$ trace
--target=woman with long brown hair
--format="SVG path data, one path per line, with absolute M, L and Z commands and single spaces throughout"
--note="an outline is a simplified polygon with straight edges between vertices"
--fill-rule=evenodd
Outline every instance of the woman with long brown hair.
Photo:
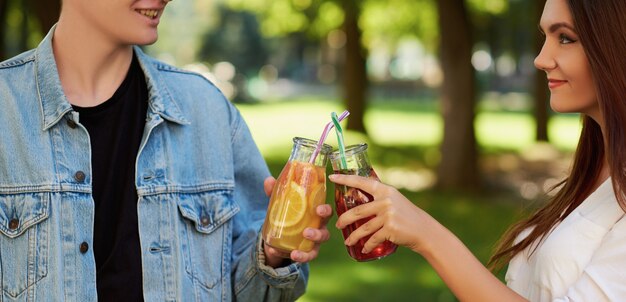
M 547 0 L 540 23 L 540 28 L 545 37 L 543 48 L 535 61 L 535 66 L 546 72 L 551 95 L 550 105 L 556 112 L 577 112 L 582 114 L 582 132 L 570 175 L 558 186 L 558 192 L 551 201 L 528 218 L 514 225 L 503 237 L 490 263 L 498 268 L 508 263 L 506 286 L 478 261 L 456 236 L 390 186 L 356 176 L 330 175 L 331 181 L 360 188 L 372 194 L 376 201 L 355 208 L 343 214 L 337 221 L 337 227 L 342 228 L 359 219 L 376 214 L 376 217 L 353 233 L 345 242 L 350 245 L 366 235 L 373 234 L 363 249 L 365 253 L 385 240 L 406 246 L 425 257 L 459 299 L 465 301 L 611 301 L 626 299 L 626 219 L 624 219 L 626 178 L 626 156 L 624 152 L 626 141 L 626 0 Z

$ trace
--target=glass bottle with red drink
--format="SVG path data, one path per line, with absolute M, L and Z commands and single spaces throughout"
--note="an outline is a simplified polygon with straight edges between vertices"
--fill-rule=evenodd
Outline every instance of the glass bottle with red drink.
M 367 152 L 367 144 L 361 144 L 353 145 L 345 147 L 345 163 L 343 162 L 339 151 L 331 152 L 330 160 L 335 174 L 357 175 L 370 178 L 379 181 L 378 177 L 370 163 Z M 339 216 L 348 210 L 359 205 L 373 201 L 373 197 L 368 193 L 356 188 L 335 184 L 335 199 L 337 215 Z M 349 254 L 353 258 L 358 261 L 367 261 L 379 259 L 396 252 L 397 246 L 388 240 L 378 245 L 370 253 L 362 253 L 363 247 L 371 235 L 359 239 L 357 243 L 352 246 L 346 246 Z M 365 223 L 374 217 L 373 216 L 356 221 L 352 224 L 345 227 L 342 231 L 344 239 L 348 238 L 351 233 Z

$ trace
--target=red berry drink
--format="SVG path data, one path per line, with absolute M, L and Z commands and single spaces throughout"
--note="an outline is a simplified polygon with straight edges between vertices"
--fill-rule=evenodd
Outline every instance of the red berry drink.
M 341 167 L 342 163 L 336 152 L 331 154 L 331 161 L 335 174 L 357 175 L 367 177 L 379 181 L 379 179 L 369 162 L 366 151 L 367 145 L 363 144 L 346 147 L 346 161 L 347 169 Z M 359 205 L 373 201 L 373 197 L 369 194 L 359 189 L 335 184 L 335 199 L 337 215 L 339 216 L 348 210 Z M 350 256 L 358 261 L 367 261 L 379 259 L 394 253 L 398 246 L 389 241 L 386 241 L 380 244 L 368 253 L 362 253 L 362 249 L 371 236 L 371 234 L 358 240 L 356 244 L 346 247 Z M 342 231 L 344 239 L 348 238 L 350 234 L 375 216 L 373 216 L 361 219 L 345 227 Z

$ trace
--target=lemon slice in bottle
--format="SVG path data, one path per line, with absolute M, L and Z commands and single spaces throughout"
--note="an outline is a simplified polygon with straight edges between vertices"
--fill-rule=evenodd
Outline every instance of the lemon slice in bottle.
M 316 207 L 325 203 L 326 195 L 325 184 L 321 184 L 317 185 L 311 194 L 311 201 L 310 208 L 313 213 L 316 213 Z
M 307 204 L 304 188 L 300 187 L 297 183 L 290 181 L 282 202 L 278 202 L 274 203 L 270 219 L 272 223 L 275 227 L 280 227 L 284 228 L 293 226 L 300 222 L 305 215 Z M 284 206 L 283 210 L 274 207 Z

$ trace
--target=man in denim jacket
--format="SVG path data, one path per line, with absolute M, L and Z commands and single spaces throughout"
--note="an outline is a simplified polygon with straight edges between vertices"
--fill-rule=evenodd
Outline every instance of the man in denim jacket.
M 326 227 L 305 230 L 306 236 L 317 243 L 312 252 L 293 251 L 288 259 L 280 258 L 276 252 L 262 243 L 259 234 L 267 206 L 267 195 L 273 185 L 273 180 L 240 114 L 210 82 L 200 76 L 171 67 L 146 56 L 137 46 L 156 42 L 159 19 L 168 1 L 160 0 L 65 0 L 59 21 L 37 48 L 0 63 L 0 206 L 0 301 L 229 301 L 294 300 L 304 293 L 309 270 L 305 263 L 317 257 L 320 243 L 329 239 Z M 330 206 L 318 207 L 318 213 L 326 219 L 331 213 Z

